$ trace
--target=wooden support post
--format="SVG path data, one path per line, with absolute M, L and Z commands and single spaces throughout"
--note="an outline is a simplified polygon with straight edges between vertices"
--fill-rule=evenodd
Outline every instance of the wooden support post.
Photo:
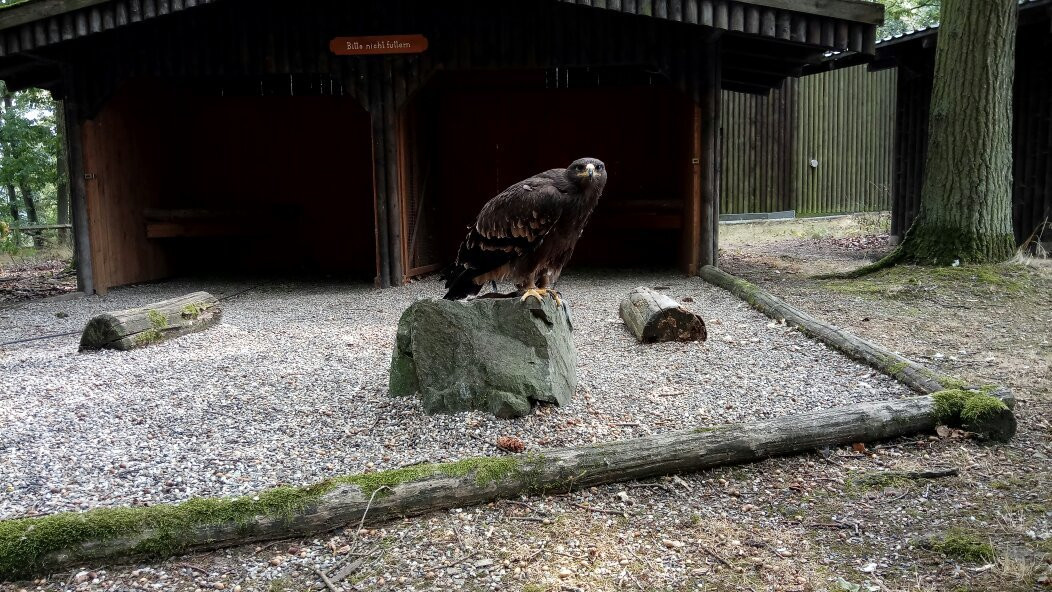
M 64 109 L 66 140 L 66 151 L 68 162 L 69 185 L 73 223 L 74 249 L 77 272 L 78 289 L 87 295 L 95 292 L 95 285 L 90 236 L 83 155 L 83 135 L 78 104 L 68 96 L 64 103 Z M 72 90 L 71 78 L 66 75 L 66 91 Z
M 701 75 L 699 105 L 701 125 L 701 160 L 700 164 L 701 186 L 700 246 L 699 254 L 700 265 L 715 265 L 717 261 L 718 245 L 719 190 L 720 106 L 721 82 L 720 59 L 720 44 L 717 38 L 704 45 L 699 75 Z
M 382 288 L 401 285 L 405 282 L 404 267 L 405 251 L 402 209 L 404 184 L 400 178 L 398 106 L 395 101 L 395 84 L 401 81 L 402 72 L 394 68 L 390 58 L 371 59 L 367 66 L 368 108 L 372 125 L 372 141 L 374 194 L 377 249 L 377 285 Z
M 401 80 L 401 71 L 395 74 L 392 62 L 394 58 L 384 58 L 383 71 L 383 103 L 384 143 L 386 170 L 386 184 L 387 188 L 390 262 L 390 286 L 399 286 L 405 283 L 403 260 L 405 248 L 403 238 L 402 195 L 399 170 L 400 166 L 397 149 L 399 141 L 397 106 L 395 99 L 395 84 Z
M 377 248 L 377 287 L 386 288 L 391 286 L 391 258 L 389 234 L 389 202 L 387 196 L 385 134 L 385 129 L 383 113 L 382 66 L 378 60 L 366 57 L 366 83 L 368 90 L 368 104 L 371 123 L 372 141 L 373 177 L 376 240 Z
M 698 275 L 701 265 L 702 225 L 706 222 L 703 218 L 703 178 L 702 163 L 704 162 L 702 142 L 702 108 L 696 101 L 691 100 L 689 108 L 690 123 L 687 127 L 690 135 L 689 146 L 690 169 L 684 212 L 683 234 L 685 271 L 688 276 Z

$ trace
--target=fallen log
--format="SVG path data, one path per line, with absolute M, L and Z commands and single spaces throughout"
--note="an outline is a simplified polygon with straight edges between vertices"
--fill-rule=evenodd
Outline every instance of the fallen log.
M 928 394 L 945 389 L 963 386 L 960 382 L 950 377 L 940 375 L 898 354 L 856 336 L 833 325 L 810 315 L 792 306 L 745 280 L 738 278 L 707 264 L 700 270 L 700 276 L 707 281 L 731 292 L 761 312 L 777 320 L 781 320 L 849 356 L 897 379 L 919 393 Z
M 130 350 L 205 329 L 218 322 L 221 314 L 217 299 L 206 292 L 195 292 L 184 296 L 155 303 L 139 308 L 103 313 L 92 318 L 85 327 L 80 344 L 80 351 L 104 349 Z
M 936 397 L 924 396 L 907 399 L 867 403 L 751 423 L 698 428 L 615 442 L 511 456 L 473 458 L 447 464 L 417 465 L 389 471 L 337 478 L 305 488 L 284 487 L 237 499 L 196 499 L 181 504 L 134 508 L 105 509 L 0 522 L 0 579 L 14 579 L 66 569 L 77 565 L 137 561 L 278 539 L 310 536 L 352 523 L 378 521 L 530 494 L 568 491 L 602 484 L 674 474 L 804 452 L 819 448 L 885 439 L 931 431 L 941 419 Z
M 691 312 L 669 297 L 648 287 L 638 287 L 630 292 L 620 303 L 620 315 L 629 331 L 642 343 L 651 343 L 669 341 L 704 341 L 707 337 L 705 325 L 701 317 Z

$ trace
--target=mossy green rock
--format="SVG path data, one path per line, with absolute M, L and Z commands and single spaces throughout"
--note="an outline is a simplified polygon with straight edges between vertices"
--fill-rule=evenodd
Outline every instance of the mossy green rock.
M 419 395 L 425 411 L 430 414 L 482 410 L 503 418 L 521 417 L 531 411 L 533 401 L 546 401 L 561 405 L 568 404 L 576 387 L 576 351 L 572 342 L 570 313 L 566 302 L 560 307 L 550 298 L 520 302 L 518 298 L 483 298 L 468 301 L 420 300 L 411 305 L 400 318 L 390 372 L 390 395 L 395 396 Z

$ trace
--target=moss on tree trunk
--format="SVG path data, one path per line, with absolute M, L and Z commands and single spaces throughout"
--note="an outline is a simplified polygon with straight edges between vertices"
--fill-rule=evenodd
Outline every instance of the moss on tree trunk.
M 919 215 L 905 237 L 896 259 L 927 265 L 941 265 L 1003 261 L 1012 256 L 1015 247 L 1011 222 L 1012 164 L 1011 136 L 1014 53 L 1017 15 L 1016 0 L 942 0 L 929 133 L 929 147 Z

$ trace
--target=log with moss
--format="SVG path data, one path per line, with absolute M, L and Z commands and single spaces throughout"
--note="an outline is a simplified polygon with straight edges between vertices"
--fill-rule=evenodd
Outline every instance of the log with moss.
M 104 349 L 130 350 L 205 329 L 217 323 L 221 317 L 217 299 L 206 292 L 195 292 L 184 296 L 155 303 L 139 308 L 103 313 L 92 318 L 85 327 L 80 344 L 80 351 Z
M 642 343 L 651 343 L 667 341 L 704 341 L 706 337 L 706 329 L 702 318 L 683 307 L 673 299 L 652 289 L 645 287 L 638 287 L 630 292 L 620 303 L 620 315 L 629 331 Z
M 814 317 L 790 305 L 747 281 L 729 274 L 712 266 L 703 266 L 699 275 L 707 281 L 731 292 L 744 300 L 761 312 L 777 320 L 783 320 L 789 325 L 853 358 L 893 377 L 919 393 L 928 394 L 949 388 L 959 388 L 965 385 L 951 377 L 943 376 L 900 355 L 856 336 L 829 323 Z
M 278 539 L 310 536 L 363 520 L 372 522 L 531 494 L 568 491 L 602 484 L 674 474 L 804 452 L 820 448 L 929 432 L 938 424 L 961 422 L 966 414 L 1000 413 L 1009 408 L 996 397 L 974 393 L 958 397 L 927 396 L 854 405 L 806 414 L 740 424 L 698 428 L 616 442 L 500 457 L 474 458 L 446 464 L 420 465 L 382 472 L 337 478 L 305 488 L 284 487 L 236 499 L 195 499 L 181 504 L 121 509 L 101 509 L 0 522 L 0 579 L 22 578 L 81 565 L 137 561 Z

